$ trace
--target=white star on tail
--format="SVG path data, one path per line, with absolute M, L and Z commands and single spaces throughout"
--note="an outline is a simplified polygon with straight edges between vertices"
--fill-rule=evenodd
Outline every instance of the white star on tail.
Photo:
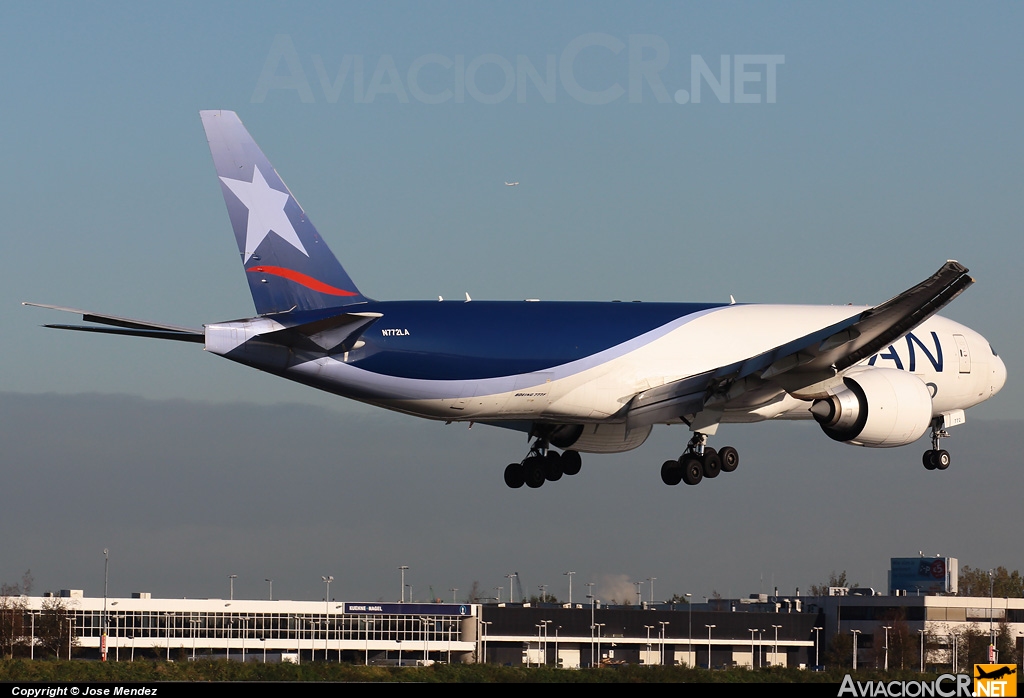
M 258 167 L 254 166 L 253 181 L 236 180 L 220 176 L 221 180 L 248 209 L 248 219 L 246 237 L 244 262 L 247 262 L 268 234 L 272 231 L 308 257 L 308 253 L 304 248 L 292 224 L 285 213 L 284 208 L 289 198 L 288 194 L 272 188 L 268 185 Z

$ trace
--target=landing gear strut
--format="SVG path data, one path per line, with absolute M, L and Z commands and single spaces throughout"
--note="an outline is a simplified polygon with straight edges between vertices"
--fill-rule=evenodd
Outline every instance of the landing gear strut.
M 722 472 L 734 472 L 739 464 L 739 453 L 734 447 L 725 447 L 719 452 L 707 446 L 707 434 L 694 433 L 685 450 L 678 460 L 665 462 L 661 469 L 661 476 L 664 483 L 671 486 L 677 485 L 681 481 L 689 485 L 695 485 L 705 478 L 715 478 Z
M 951 463 L 951 457 L 948 451 L 939 448 L 940 439 L 950 437 L 949 433 L 941 427 L 941 421 L 937 419 L 932 423 L 932 449 L 924 452 L 922 460 L 924 467 L 929 470 L 946 470 Z
M 508 464 L 504 472 L 504 481 L 509 488 L 519 488 L 525 485 L 535 489 L 540 487 L 547 481 L 555 482 L 565 475 L 570 476 L 578 474 L 581 468 L 581 457 L 577 451 L 567 450 L 560 454 L 551 448 L 545 439 L 538 437 L 534 442 L 527 457 L 521 462 Z

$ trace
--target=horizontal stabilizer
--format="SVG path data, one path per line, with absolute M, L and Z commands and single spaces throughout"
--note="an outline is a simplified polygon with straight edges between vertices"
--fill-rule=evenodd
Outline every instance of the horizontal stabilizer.
M 383 315 L 375 312 L 360 312 L 356 313 L 345 313 L 260 335 L 261 339 L 295 348 L 332 354 L 350 351 L 367 328 Z
M 203 330 L 167 324 L 152 322 L 90 312 L 72 308 L 23 301 L 22 305 L 50 309 L 82 315 L 82 320 L 112 327 L 104 327 L 55 324 L 44 325 L 49 328 L 131 336 L 135 336 L 200 343 L 205 341 Z

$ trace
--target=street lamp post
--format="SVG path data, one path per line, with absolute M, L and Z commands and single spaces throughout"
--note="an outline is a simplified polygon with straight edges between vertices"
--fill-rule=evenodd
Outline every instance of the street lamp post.
M 888 672 L 889 664 L 889 652 L 888 635 L 888 631 L 892 629 L 892 626 L 883 626 L 885 633 L 884 660 L 884 670 Z
M 568 577 L 569 582 L 568 603 L 571 609 L 572 605 L 572 578 L 576 571 L 567 571 L 562 574 Z
M 101 649 L 101 661 L 107 662 L 107 647 L 108 625 L 107 607 L 108 589 L 108 578 L 109 552 L 107 548 L 104 548 L 104 600 L 102 626 Z
M 816 638 L 815 643 L 815 664 L 816 668 L 820 666 L 819 656 L 820 642 L 820 632 L 824 627 L 816 626 L 812 628 L 814 629 Z
M 712 629 L 718 626 L 714 624 L 705 624 L 705 626 L 708 630 L 708 668 L 709 670 L 713 669 L 712 658 Z
M 858 636 L 861 631 L 855 629 L 850 631 L 853 635 L 853 647 L 852 652 L 853 670 L 856 671 L 858 666 L 857 661 L 857 654 Z
M 330 602 L 330 585 L 334 580 L 333 576 L 327 575 L 329 576 L 322 576 L 322 580 L 326 585 L 325 608 L 325 617 L 324 621 L 325 635 L 325 652 L 324 659 L 326 663 L 328 661 L 329 645 L 329 624 Z
M 268 600 L 272 601 L 273 600 L 273 596 L 272 589 L 273 580 L 269 578 L 265 578 L 265 582 L 267 582 L 269 586 L 268 593 Z
M 751 633 L 751 671 L 755 668 L 754 660 L 755 654 L 754 644 L 755 638 L 756 628 L 747 628 Z
M 645 661 L 645 665 L 650 666 L 651 636 L 651 631 L 655 626 L 645 624 L 644 626 L 647 632 L 646 654 Z
M 688 625 L 687 648 L 688 646 L 687 653 L 688 662 L 692 657 L 693 665 L 696 665 L 696 659 L 692 647 L 692 593 L 685 593 L 684 596 L 686 598 L 689 612 Z
M 659 621 L 659 625 L 661 626 L 660 633 L 660 661 L 661 665 L 665 666 L 665 648 L 666 630 L 665 626 L 671 622 L 665 621 Z
M 775 630 L 775 640 L 773 652 L 773 667 L 778 661 L 778 631 L 783 626 L 773 624 L 772 626 Z
M 410 567 L 403 565 L 398 567 L 400 571 L 401 575 L 401 599 L 400 603 L 405 603 L 405 583 L 404 581 L 405 573 Z

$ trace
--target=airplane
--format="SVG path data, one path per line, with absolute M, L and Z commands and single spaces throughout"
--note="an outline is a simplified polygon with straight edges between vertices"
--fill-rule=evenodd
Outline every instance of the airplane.
M 504 184 L 507 186 L 518 186 L 519 184 L 519 182 L 518 181 L 512 182 L 505 181 Z
M 525 432 L 529 445 L 527 456 L 505 467 L 504 480 L 510 488 L 535 487 L 580 473 L 583 453 L 616 453 L 640 447 L 656 425 L 685 425 L 691 434 L 682 456 L 663 462 L 660 476 L 666 485 L 694 484 L 737 469 L 740 453 L 732 446 L 712 448 L 708 441 L 722 425 L 774 420 L 815 420 L 827 437 L 846 444 L 878 448 L 908 445 L 931 429 L 931 446 L 921 458 L 927 470 L 946 470 L 952 457 L 939 445 L 950 427 L 965 423 L 965 410 L 994 396 L 1006 382 L 1006 367 L 986 339 L 974 330 L 935 314 L 974 282 L 963 265 L 951 260 L 922 282 L 876 306 L 763 305 L 744 303 L 691 303 L 491 301 L 466 300 L 377 301 L 362 294 L 233 111 L 201 111 L 201 117 L 257 314 L 253 317 L 190 328 L 36 303 L 27 304 L 80 314 L 89 325 L 50 324 L 45 327 L 198 343 L 207 351 L 272 374 L 364 403 L 432 420 L 492 425 Z

